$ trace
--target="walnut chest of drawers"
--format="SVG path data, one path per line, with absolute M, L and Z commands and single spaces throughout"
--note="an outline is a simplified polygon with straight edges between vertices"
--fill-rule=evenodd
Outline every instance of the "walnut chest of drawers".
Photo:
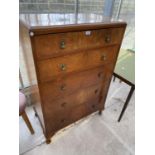
M 40 98 L 40 102 L 35 105 L 36 112 L 42 126 L 48 144 L 55 132 L 69 125 L 94 112 L 99 111 L 100 115 L 104 107 L 105 101 L 113 72 L 119 51 L 125 30 L 126 26 L 126 22 L 111 21 L 110 19 L 105 21 L 103 17 L 99 15 L 79 14 L 78 16 L 73 14 L 50 14 L 46 15 L 21 15 L 20 20 L 20 35 L 26 39 L 23 39 L 23 44 L 31 44 L 27 50 L 32 50 Z

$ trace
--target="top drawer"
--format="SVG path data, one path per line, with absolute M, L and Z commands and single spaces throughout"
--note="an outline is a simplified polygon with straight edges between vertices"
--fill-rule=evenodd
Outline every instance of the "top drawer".
M 78 50 L 88 49 L 105 46 L 107 45 L 120 44 L 124 32 L 124 28 L 110 28 L 108 29 L 104 29 L 88 31 L 77 32 L 59 33 L 55 34 L 51 34 L 35 36 L 34 39 L 34 46 L 36 54 L 38 60 L 42 59 L 49 58 L 56 56 L 64 55 L 64 54 L 76 52 Z

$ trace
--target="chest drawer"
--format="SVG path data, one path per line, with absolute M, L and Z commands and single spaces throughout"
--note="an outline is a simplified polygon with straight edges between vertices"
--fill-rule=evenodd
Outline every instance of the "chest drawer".
M 103 107 L 103 105 L 98 103 L 96 98 L 95 100 L 95 98 L 90 101 L 91 102 L 86 102 L 82 104 L 69 109 L 64 111 L 64 113 L 60 113 L 60 112 L 55 114 L 54 117 L 51 117 L 48 122 L 47 126 L 47 130 L 50 131 L 55 131 L 65 127 L 72 123 L 73 123 L 94 112 Z
M 107 28 L 109 29 L 104 29 L 88 31 L 76 32 L 61 33 L 55 34 L 42 35 L 36 36 L 34 38 L 34 46 L 37 58 L 38 59 L 40 60 L 46 58 L 50 58 L 54 56 L 64 55 L 65 54 L 69 53 L 73 53 L 77 51 L 77 50 L 92 49 L 90 48 L 102 47 L 107 45 L 120 44 L 124 32 L 124 28 Z
M 76 54 L 72 54 L 61 57 L 53 58 L 54 59 L 45 60 L 37 62 L 38 71 L 39 75 L 39 81 L 45 81 L 52 80 L 56 78 L 56 76 L 60 76 L 65 75 L 68 73 L 80 71 L 94 68 L 109 63 L 114 63 L 118 50 L 119 46 L 113 46 L 111 47 L 106 47 L 89 51 L 80 52 Z
M 72 122 L 73 122 L 77 121 L 86 116 L 92 113 L 97 111 L 98 110 L 103 107 L 103 103 L 98 103 L 98 102 L 95 98 L 90 101 L 80 105 L 75 108 L 72 108 L 70 112 L 71 123 Z
M 81 72 L 62 77 L 59 77 L 55 80 L 54 81 L 41 84 L 40 85 L 40 89 L 42 96 L 42 100 L 50 102 L 54 100 L 54 99 L 61 98 L 74 92 L 80 89 L 88 87 L 95 84 L 101 83 L 104 79 L 106 71 L 105 71 L 103 67 L 99 67 L 91 70 Z
M 101 83 L 99 84 L 88 87 L 84 89 L 79 90 L 69 95 L 64 96 L 59 98 L 57 98 L 57 100 L 50 101 L 46 101 L 45 104 L 45 110 L 49 117 L 55 117 L 56 114 L 59 113 L 63 114 L 67 109 L 68 112 L 68 109 L 73 108 L 86 102 L 90 102 L 94 99 L 96 99 L 96 101 L 99 101 L 99 97 L 101 89 Z M 52 114 L 51 112 L 52 110 Z

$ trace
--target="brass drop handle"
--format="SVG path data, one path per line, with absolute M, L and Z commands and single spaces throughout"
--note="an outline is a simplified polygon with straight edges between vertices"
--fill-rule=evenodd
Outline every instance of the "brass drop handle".
M 105 42 L 108 43 L 112 40 L 111 39 L 110 36 L 106 36 L 105 38 Z
M 64 71 L 67 69 L 67 65 L 65 64 L 60 64 L 60 68 L 63 72 Z
M 64 91 L 66 89 L 66 85 L 62 85 L 60 88 L 60 90 Z
M 61 41 L 60 44 L 60 48 L 63 49 L 65 48 L 65 41 Z
M 105 54 L 102 54 L 101 57 L 101 61 L 105 61 L 107 58 Z

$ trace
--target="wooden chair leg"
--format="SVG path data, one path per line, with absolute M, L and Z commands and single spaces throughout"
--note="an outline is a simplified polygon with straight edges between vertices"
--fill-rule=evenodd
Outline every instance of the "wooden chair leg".
M 25 122 L 31 133 L 32 134 L 34 134 L 34 131 L 31 124 L 25 111 L 21 114 L 21 115 Z
M 118 121 L 119 123 L 127 107 L 133 93 L 135 88 L 134 86 L 131 86 L 131 88 L 126 100 L 120 115 L 118 119 Z

